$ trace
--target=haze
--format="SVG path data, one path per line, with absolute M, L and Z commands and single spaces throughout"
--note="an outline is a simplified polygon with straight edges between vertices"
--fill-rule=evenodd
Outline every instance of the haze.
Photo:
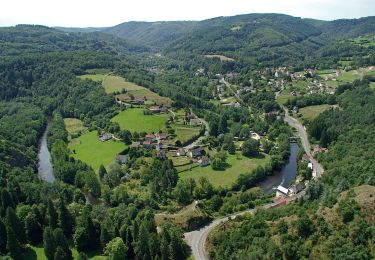
M 282 13 L 300 17 L 327 20 L 332 20 L 342 18 L 356 18 L 375 15 L 375 8 L 372 0 L 333 0 L 329 1 L 323 0 L 290 0 L 286 1 L 274 0 L 187 0 L 180 1 L 174 0 L 165 0 L 153 1 L 147 0 L 127 1 L 113 0 L 101 1 L 95 0 L 87 1 L 67 0 L 63 1 L 51 0 L 9 0 L 3 2 L 0 11 L 0 26 L 9 26 L 19 24 L 40 24 L 50 26 L 85 27 L 100 27 L 111 26 L 128 21 L 158 21 L 181 20 L 201 20 L 219 16 L 228 16 L 249 13 Z

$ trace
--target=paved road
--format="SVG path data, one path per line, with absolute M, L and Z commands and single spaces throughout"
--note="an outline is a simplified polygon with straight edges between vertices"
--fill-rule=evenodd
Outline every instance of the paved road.
M 304 149 L 306 154 L 309 156 L 317 175 L 317 177 L 319 177 L 323 174 L 324 170 L 321 164 L 314 159 L 311 153 L 311 149 L 306 130 L 304 126 L 296 119 L 290 116 L 286 108 L 285 110 L 285 114 L 284 121 L 286 122 L 292 127 L 296 129 L 300 137 L 302 145 Z
M 214 220 L 206 226 L 198 230 L 185 233 L 184 235 L 187 243 L 191 248 L 194 259 L 199 260 L 209 260 L 208 254 L 206 250 L 205 245 L 207 238 L 211 231 L 220 224 L 226 221 L 230 218 L 242 215 L 246 213 L 255 213 L 256 209 L 251 209 L 241 212 L 235 213 L 229 216 Z M 317 173 L 317 177 L 321 176 L 324 171 L 323 167 L 313 158 L 311 153 L 310 146 L 306 130 L 302 124 L 297 120 L 290 116 L 286 110 L 284 120 L 292 127 L 296 129 L 301 139 L 302 144 L 305 151 L 310 157 L 311 161 L 312 162 Z M 293 196 L 286 198 L 287 202 L 291 202 L 305 195 L 305 190 Z M 270 203 L 263 206 L 263 208 L 268 209 L 277 206 L 277 203 Z
M 194 148 L 196 146 L 202 141 L 208 137 L 209 133 L 209 126 L 208 122 L 201 118 L 196 117 L 201 121 L 201 123 L 205 125 L 205 131 L 203 135 L 201 136 L 196 140 L 190 144 L 184 147 L 184 148 L 189 150 L 190 149 Z M 194 114 L 190 108 L 190 113 L 194 115 Z

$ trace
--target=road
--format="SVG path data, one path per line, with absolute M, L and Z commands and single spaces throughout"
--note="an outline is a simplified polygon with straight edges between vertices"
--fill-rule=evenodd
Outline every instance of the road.
M 255 213 L 256 209 L 250 209 L 245 211 L 232 214 L 232 215 L 217 219 L 212 222 L 206 226 L 198 230 L 185 233 L 185 240 L 191 248 L 194 259 L 199 260 L 209 260 L 208 254 L 205 247 L 206 242 L 208 236 L 212 230 L 220 224 L 226 221 L 230 218 L 242 215 L 246 213 Z M 319 177 L 323 174 L 324 170 L 322 166 L 313 158 L 311 153 L 310 146 L 307 133 L 305 128 L 300 122 L 289 115 L 286 109 L 284 120 L 292 127 L 296 129 L 300 137 L 303 147 L 305 151 L 309 156 L 317 173 L 317 177 Z M 305 189 L 299 193 L 293 196 L 285 198 L 288 203 L 293 201 L 305 195 Z M 275 203 L 270 203 L 263 206 L 264 209 L 268 209 L 276 206 L 279 204 Z
M 206 138 L 208 137 L 209 133 L 209 126 L 208 122 L 201 118 L 196 117 L 201 121 L 201 123 L 205 125 L 205 131 L 203 135 L 201 136 L 196 140 L 190 144 L 184 147 L 184 148 L 188 150 L 193 148 L 199 144 L 202 141 Z M 194 115 L 194 114 L 190 108 L 190 113 Z
M 323 174 L 324 170 L 321 164 L 314 159 L 311 153 L 311 149 L 306 130 L 304 126 L 296 119 L 290 116 L 286 108 L 285 110 L 285 114 L 284 121 L 286 122 L 292 127 L 296 129 L 300 137 L 302 145 L 305 151 L 305 153 L 309 156 L 317 175 L 317 177 L 319 177 Z

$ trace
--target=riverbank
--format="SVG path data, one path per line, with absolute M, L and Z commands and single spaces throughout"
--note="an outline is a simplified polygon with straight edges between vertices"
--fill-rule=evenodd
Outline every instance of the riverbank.
M 40 179 L 49 183 L 53 183 L 55 181 L 55 177 L 53 172 L 53 168 L 51 155 L 49 150 L 48 147 L 47 139 L 48 131 L 51 125 L 51 121 L 49 120 L 48 120 L 46 128 L 41 138 L 40 143 L 38 154 L 38 175 Z

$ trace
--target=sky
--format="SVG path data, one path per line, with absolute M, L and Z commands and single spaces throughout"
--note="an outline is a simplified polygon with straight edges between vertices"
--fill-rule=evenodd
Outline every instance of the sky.
M 331 20 L 343 18 L 356 18 L 375 15 L 375 0 L 100 0 L 2 0 L 0 11 L 0 26 L 10 26 L 18 24 L 39 24 L 49 26 L 82 27 L 106 27 L 129 21 L 160 21 L 183 20 L 202 20 L 219 16 L 228 16 L 251 13 L 281 13 L 306 18 L 312 18 L 326 20 Z

